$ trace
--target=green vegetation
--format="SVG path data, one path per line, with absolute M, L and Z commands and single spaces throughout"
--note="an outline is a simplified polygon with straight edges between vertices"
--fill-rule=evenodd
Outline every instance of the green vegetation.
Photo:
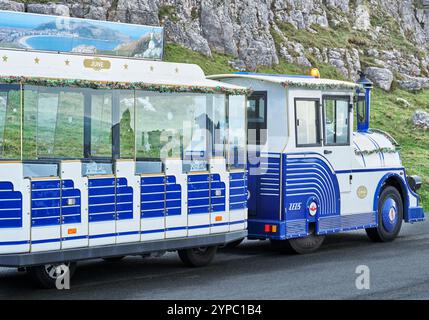
M 424 91 L 417 93 L 413 93 L 398 89 L 388 93 L 380 89 L 376 89 L 373 94 L 371 117 L 371 126 L 389 132 L 398 142 L 401 146 L 401 156 L 404 165 L 407 169 L 409 174 L 415 174 L 420 175 L 423 179 L 423 188 L 419 191 L 427 212 L 429 209 L 429 132 L 414 127 L 411 121 L 412 116 L 416 109 L 429 111 L 429 90 Z M 411 103 L 411 108 L 406 108 L 397 102 L 397 98 L 405 99 Z
M 165 50 L 165 55 L 164 60 L 170 62 L 187 63 L 191 63 L 199 65 L 204 71 L 207 75 L 211 74 L 228 73 L 234 72 L 234 70 L 230 67 L 228 63 L 232 58 L 228 56 L 214 53 L 212 58 L 209 58 L 201 54 L 200 54 L 176 44 L 167 44 Z
M 422 196 L 426 211 L 429 211 L 429 132 L 414 127 L 411 121 L 412 114 L 418 109 L 424 110 L 429 112 L 429 90 L 415 93 L 409 92 L 403 90 L 395 89 L 391 92 L 386 92 L 380 89 L 374 89 L 372 100 L 371 126 L 385 131 L 391 134 L 398 142 L 401 146 L 401 156 L 404 164 L 407 169 L 409 174 L 416 174 L 422 176 L 424 184 L 423 187 L 418 193 Z M 232 57 L 216 54 L 209 58 L 179 46 L 170 44 L 166 46 L 166 60 L 169 61 L 193 63 L 200 65 L 207 75 L 223 73 L 228 73 L 233 71 L 227 62 L 233 59 Z M 261 67 L 257 69 L 258 72 L 271 73 L 294 74 L 304 74 L 308 72 L 307 68 L 289 64 L 282 61 L 279 65 L 271 67 Z M 341 79 L 345 78 L 334 67 L 321 64 L 318 66 L 321 72 L 322 77 L 326 78 Z M 402 98 L 411 103 L 411 108 L 406 108 L 397 102 L 397 98 Z
M 171 20 L 173 22 L 178 22 L 179 20 L 178 15 L 177 17 L 176 7 L 173 5 L 164 5 L 159 8 L 158 16 L 160 21 L 167 19 Z
M 383 31 L 378 34 L 377 38 L 373 38 L 370 33 L 353 29 L 352 26 L 343 23 L 336 26 L 325 27 L 315 24 L 312 25 L 310 30 L 304 29 L 298 29 L 293 25 L 287 22 L 276 21 L 276 24 L 289 41 L 300 43 L 306 48 L 317 48 L 321 50 L 324 48 L 338 48 L 366 50 L 369 49 L 388 50 L 399 49 L 403 52 L 420 57 L 425 54 L 419 48 L 409 41 L 414 35 L 401 32 L 398 23 L 393 17 L 387 16 L 381 12 L 372 12 L 371 14 L 371 23 L 372 27 L 381 26 Z M 277 50 L 284 42 L 283 37 L 278 34 L 274 29 L 271 29 L 271 34 L 276 44 Z M 374 59 L 363 55 L 361 59 L 363 67 L 372 66 L 378 66 Z M 311 54 L 307 53 L 307 57 L 312 63 L 318 60 Z M 342 14 L 338 12 L 335 14 Z

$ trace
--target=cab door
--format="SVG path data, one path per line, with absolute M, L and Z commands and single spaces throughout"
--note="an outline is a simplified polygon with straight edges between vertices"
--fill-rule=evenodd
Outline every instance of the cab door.
M 351 192 L 352 177 L 351 173 L 353 150 L 351 143 L 352 119 L 352 107 L 350 95 L 339 96 L 325 95 L 322 100 L 323 144 L 323 154 L 332 166 L 336 173 L 341 194 Z

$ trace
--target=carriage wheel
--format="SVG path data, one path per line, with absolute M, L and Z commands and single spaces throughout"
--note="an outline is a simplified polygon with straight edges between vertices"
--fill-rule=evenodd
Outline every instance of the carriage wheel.
M 57 280 L 60 278 L 64 278 L 67 271 L 70 280 L 73 276 L 76 268 L 76 262 L 67 262 L 69 263 L 51 264 L 31 267 L 27 268 L 27 272 L 30 276 L 33 281 L 38 287 L 46 289 L 50 289 L 57 288 Z
M 396 188 L 389 186 L 382 190 L 378 204 L 378 226 L 375 228 L 370 228 L 366 229 L 367 234 L 370 239 L 375 242 L 389 242 L 394 240 L 398 235 L 402 226 L 403 216 L 403 202 L 400 194 Z
M 325 238 L 324 236 L 317 235 L 315 229 L 315 225 L 310 223 L 309 228 L 309 235 L 305 237 L 285 240 L 271 240 L 271 243 L 274 249 L 290 253 L 299 254 L 308 254 L 317 251 L 322 245 Z
M 180 258 L 185 265 L 189 267 L 201 267 L 209 264 L 213 260 L 218 248 L 217 246 L 212 246 L 208 247 L 204 247 L 179 250 L 178 254 Z

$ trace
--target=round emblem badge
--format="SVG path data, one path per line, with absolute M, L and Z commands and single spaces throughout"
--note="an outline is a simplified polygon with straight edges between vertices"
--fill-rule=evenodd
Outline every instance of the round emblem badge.
M 310 205 L 309 208 L 309 212 L 310 216 L 314 217 L 317 213 L 318 207 L 317 208 L 317 203 L 313 201 Z
M 363 199 L 367 197 L 368 191 L 366 187 L 364 186 L 360 186 L 357 190 L 357 194 L 360 199 Z
M 389 212 L 389 219 L 392 221 L 394 221 L 396 217 L 396 211 L 394 207 L 392 207 Z

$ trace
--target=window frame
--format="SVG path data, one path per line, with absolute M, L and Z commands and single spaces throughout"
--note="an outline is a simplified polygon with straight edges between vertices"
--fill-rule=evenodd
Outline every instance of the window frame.
M 226 95 L 227 99 L 226 102 L 226 108 L 227 130 L 227 150 L 226 154 L 227 168 L 228 171 L 240 170 L 244 170 L 246 168 L 248 155 L 248 127 L 247 112 L 247 108 L 248 96 L 244 95 L 244 107 L 242 111 L 243 112 L 244 128 L 243 159 L 244 164 L 238 164 L 231 162 L 231 150 L 232 150 L 231 146 L 236 145 L 231 143 L 232 139 L 231 131 L 230 110 L 232 109 L 230 99 L 231 95 Z M 235 160 L 234 155 L 232 159 Z M 239 155 L 237 159 L 239 161 Z
M 247 97 L 246 104 L 246 124 L 247 140 L 247 144 L 250 145 L 257 146 L 266 145 L 268 140 L 268 123 L 267 119 L 268 111 L 267 113 L 268 107 L 268 92 L 266 91 L 253 91 L 251 95 Z M 261 136 L 260 134 L 261 128 L 251 128 L 249 127 L 248 106 L 249 100 L 255 100 L 251 98 L 256 97 L 263 97 L 265 103 L 264 114 L 264 122 L 263 122 L 265 129 L 263 129 L 267 131 L 266 138 L 263 144 L 261 144 Z M 255 139 L 256 139 L 255 143 L 250 144 L 249 141 L 248 129 L 253 129 L 257 130 Z M 257 108 L 256 113 L 259 114 L 259 101 L 257 104 Z
M 37 88 L 37 94 L 44 93 L 51 93 L 58 94 L 63 90 L 66 92 L 74 92 L 82 94 L 83 104 L 82 127 L 83 125 L 82 148 L 82 156 L 73 158 L 65 157 L 40 157 L 36 159 L 23 159 L 28 163 L 55 163 L 65 160 L 79 160 L 83 163 L 90 163 L 94 162 L 101 163 L 114 163 L 115 160 L 122 159 L 120 150 L 121 146 L 120 131 L 120 99 L 122 91 L 133 91 L 134 103 L 133 109 L 134 115 L 134 156 L 132 160 L 139 162 L 161 162 L 162 172 L 165 171 L 165 164 L 161 158 L 153 158 L 137 157 L 137 146 L 136 141 L 137 127 L 136 123 L 137 111 L 137 104 L 136 100 L 139 92 L 151 92 L 149 91 L 133 89 L 132 90 L 122 89 L 94 89 L 89 87 L 75 88 L 71 86 L 61 87 L 52 87 L 41 85 L 28 85 L 28 86 Z M 111 138 L 110 145 L 112 149 L 111 156 L 99 156 L 91 154 L 92 144 L 92 108 L 92 96 L 99 96 L 107 95 L 111 96 L 112 103 L 111 108 L 112 115 L 110 131 L 112 139 Z M 219 95 L 223 96 L 224 102 L 222 105 L 225 115 L 225 130 L 229 129 L 229 94 L 210 94 L 190 93 L 194 95 L 214 96 Z M 20 91 L 22 96 L 21 100 L 21 113 L 23 110 L 25 85 L 17 84 L 0 84 L 0 89 L 13 87 Z M 229 132 L 227 131 L 225 136 L 223 158 L 227 159 L 229 148 Z M 183 154 L 184 150 L 181 150 L 181 161 L 186 160 Z M 211 151 L 214 152 L 214 144 L 211 149 L 207 147 L 207 152 Z M 245 106 L 243 111 L 246 120 L 247 111 Z M 208 137 L 206 137 L 206 145 L 210 144 Z M 215 155 L 207 153 L 208 159 Z M 165 93 L 156 91 L 156 95 Z M 215 128 L 205 128 L 211 131 Z M 265 108 L 265 116 L 267 113 L 267 108 Z M 246 129 L 248 123 L 245 121 Z M 21 144 L 24 142 L 21 137 Z M 21 158 L 24 156 L 21 151 Z M 183 95 L 183 93 L 177 93 L 176 94 Z M 21 126 L 21 131 L 23 130 L 23 126 Z M 37 107 L 36 112 L 39 112 Z
M 366 124 L 367 120 L 366 109 L 366 99 L 365 95 L 357 94 L 356 97 L 355 106 L 356 104 L 356 128 L 359 128 Z M 364 104 L 362 105 L 363 111 L 363 121 L 360 121 L 359 116 L 359 104 L 362 103 Z
M 0 83 L 0 91 L 7 93 L 6 102 L 5 117 L 5 121 L 3 125 L 3 140 L 5 135 L 6 130 L 7 116 L 7 109 L 9 105 L 9 95 L 11 91 L 18 91 L 20 94 L 20 104 L 19 109 L 21 121 L 20 122 L 19 153 L 19 157 L 11 157 L 5 158 L 3 152 L 4 154 L 4 141 L 2 141 L 2 144 L 0 152 L 0 162 L 8 161 L 21 160 L 22 162 L 23 154 L 23 120 L 22 122 L 23 116 L 23 85 L 19 83 Z
M 83 147 L 84 147 L 83 154 L 83 160 L 87 162 L 113 162 L 117 156 L 117 152 L 115 144 L 114 146 L 115 139 L 119 138 L 118 136 L 119 132 L 115 129 L 113 124 L 115 119 L 114 116 L 115 110 L 118 110 L 118 106 L 115 108 L 114 90 L 84 88 L 83 92 L 84 98 L 84 131 L 83 140 L 84 138 Z M 111 149 L 111 157 L 101 156 L 96 156 L 92 155 L 92 97 L 95 95 L 104 95 L 106 90 L 108 92 L 111 94 L 112 102 L 111 112 L 112 112 L 110 132 L 111 132 L 111 139 L 110 143 Z
M 323 95 L 322 98 L 322 109 L 323 131 L 323 140 L 324 146 L 350 146 L 351 144 L 351 129 L 350 131 L 351 123 L 351 119 L 350 115 L 351 111 L 350 105 L 352 102 L 351 97 L 348 95 Z M 348 134 L 347 141 L 346 143 L 327 143 L 326 128 L 325 103 L 326 99 L 327 100 L 334 100 L 335 102 L 335 122 L 337 122 L 337 106 L 336 101 L 344 101 L 348 102 L 348 113 L 347 134 Z
M 295 139 L 295 143 L 297 148 L 316 147 L 321 147 L 322 145 L 321 127 L 320 110 L 320 99 L 318 98 L 295 98 L 294 101 L 294 115 Z M 298 122 L 297 113 L 297 102 L 300 102 L 298 101 L 315 102 L 316 102 L 316 135 L 317 133 L 316 139 L 318 142 L 314 144 L 299 144 L 298 141 L 298 129 L 297 120 Z

